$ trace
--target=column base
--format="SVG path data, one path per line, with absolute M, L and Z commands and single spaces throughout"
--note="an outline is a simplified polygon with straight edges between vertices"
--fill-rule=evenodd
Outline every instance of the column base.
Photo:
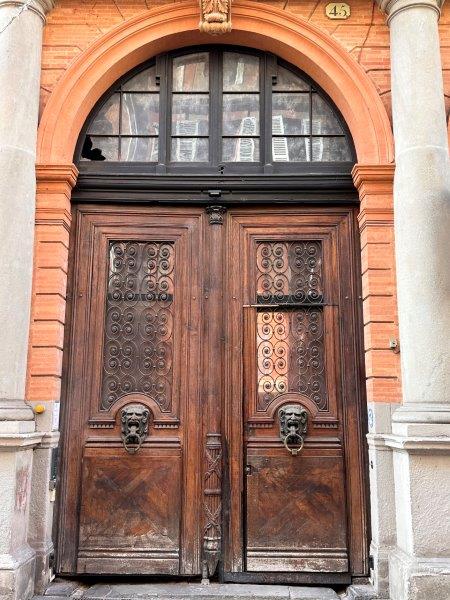
M 450 427 L 450 404 L 446 403 L 406 403 L 396 409 L 392 416 L 393 423 L 398 423 L 428 425 L 446 425 Z
M 34 420 L 34 413 L 31 407 L 25 403 L 24 399 L 16 399 L 0 398 L 0 421 L 30 421 Z
M 389 598 L 389 558 L 392 548 L 393 547 L 379 547 L 372 541 L 370 548 L 370 554 L 373 560 L 373 567 L 370 572 L 370 578 L 373 588 L 376 593 L 376 598 Z
M 390 578 L 390 588 L 391 600 L 442 600 L 450 597 L 450 558 L 417 558 L 409 555 L 397 548 L 391 554 L 389 562 Z
M 3 600 L 27 600 L 33 596 L 34 590 L 35 568 L 35 552 L 29 547 L 23 547 L 20 552 L 14 555 L 0 555 L 0 598 Z

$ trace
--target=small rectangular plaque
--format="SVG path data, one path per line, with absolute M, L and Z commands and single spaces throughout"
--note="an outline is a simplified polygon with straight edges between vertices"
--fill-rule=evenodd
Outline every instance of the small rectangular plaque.
M 350 6 L 346 3 L 340 3 L 334 2 L 326 5 L 325 12 L 326 16 L 331 19 L 344 20 L 350 17 L 351 13 Z

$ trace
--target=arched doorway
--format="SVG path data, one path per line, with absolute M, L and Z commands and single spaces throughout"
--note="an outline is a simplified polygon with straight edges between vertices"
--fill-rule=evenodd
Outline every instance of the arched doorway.
M 74 217 L 72 296 L 67 341 L 63 473 L 58 552 L 61 573 L 180 575 L 212 575 L 218 567 L 224 580 L 344 583 L 367 571 L 365 508 L 360 341 L 356 240 L 357 197 L 350 174 L 355 158 L 352 140 L 341 116 L 325 93 L 301 71 L 271 54 L 235 47 L 209 46 L 162 54 L 119 79 L 93 109 L 80 136 L 75 156 L 81 174 L 72 196 Z

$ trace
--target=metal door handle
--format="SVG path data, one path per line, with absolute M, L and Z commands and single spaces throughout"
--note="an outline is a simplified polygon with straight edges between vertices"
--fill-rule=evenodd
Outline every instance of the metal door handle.
M 294 456 L 298 455 L 303 448 L 304 444 L 304 440 L 302 436 L 297 433 L 293 432 L 288 434 L 284 439 L 283 443 L 285 448 Z M 292 445 L 293 444 L 299 445 L 299 448 L 289 447 L 289 439 L 295 440 L 299 441 L 292 441 Z

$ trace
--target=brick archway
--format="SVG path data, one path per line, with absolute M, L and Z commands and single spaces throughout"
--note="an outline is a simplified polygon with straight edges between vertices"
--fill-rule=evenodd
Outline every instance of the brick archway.
M 98 99 L 124 73 L 158 53 L 184 46 L 211 42 L 211 37 L 198 31 L 199 9 L 196 1 L 149 10 L 123 23 L 98 39 L 72 63 L 55 87 L 47 103 L 39 126 L 38 139 L 36 238 L 33 308 L 28 375 L 28 398 L 32 401 L 59 401 L 60 393 L 70 218 L 70 195 L 78 173 L 72 162 L 75 145 L 83 123 Z M 274 53 L 303 70 L 325 90 L 340 110 L 348 125 L 355 144 L 358 160 L 354 170 L 354 180 L 360 194 L 361 203 L 360 224 L 362 243 L 364 317 L 366 342 L 367 387 L 369 400 L 398 401 L 400 392 L 397 376 L 399 358 L 388 351 L 389 333 L 396 322 L 392 219 L 393 139 L 390 123 L 384 106 L 370 78 L 344 47 L 319 28 L 286 12 L 268 5 L 248 1 L 232 3 L 233 32 L 214 39 L 214 42 L 250 46 Z M 390 289 L 390 304 L 379 294 L 380 285 Z
M 272 52 L 305 71 L 328 93 L 343 115 L 352 133 L 359 163 L 384 164 L 393 161 L 393 143 L 390 123 L 383 104 L 372 82 L 362 68 L 342 46 L 318 27 L 274 7 L 254 2 L 234 2 L 233 7 L 233 32 L 214 39 L 214 42 L 249 46 Z M 158 53 L 180 47 L 211 42 L 211 37 L 198 30 L 199 9 L 197 3 L 189 2 L 147 11 L 113 29 L 93 43 L 69 68 L 57 84 L 46 106 L 40 123 L 38 141 L 38 164 L 71 164 L 76 140 L 83 123 L 97 100 L 119 77 L 135 66 Z

